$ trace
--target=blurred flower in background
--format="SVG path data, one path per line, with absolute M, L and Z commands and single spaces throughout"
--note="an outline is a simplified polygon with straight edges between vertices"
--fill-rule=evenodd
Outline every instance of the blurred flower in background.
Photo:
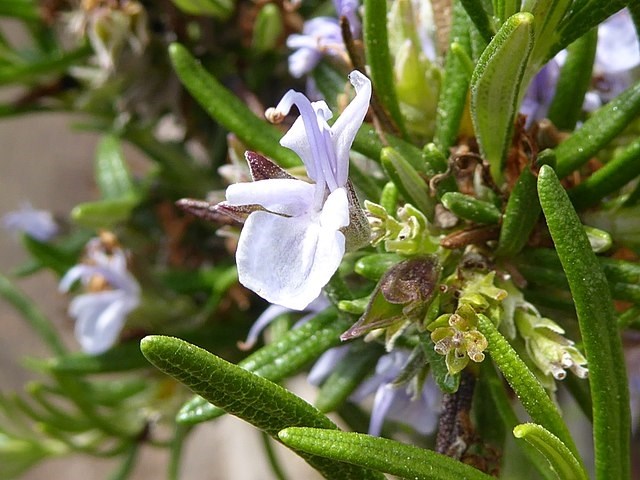
M 74 72 L 79 78 L 88 80 L 95 85 L 100 85 L 110 76 L 114 73 L 121 56 L 126 49 L 136 56 L 140 56 L 149 40 L 146 10 L 140 3 L 134 0 L 115 1 L 105 0 L 82 0 L 77 9 L 66 14 L 67 28 L 70 34 L 79 39 L 88 39 L 95 54 L 94 60 L 95 68 L 74 68 Z
M 623 9 L 612 16 L 598 27 L 598 40 L 592 74 L 592 84 L 585 96 L 583 107 L 584 112 L 592 112 L 603 104 L 608 102 L 632 84 L 633 80 L 633 73 L 640 65 L 640 49 L 634 24 L 628 9 Z M 528 123 L 545 118 L 552 100 L 555 94 L 555 89 L 561 69 L 567 59 L 567 50 L 562 50 L 543 67 L 533 79 L 524 97 L 520 111 L 528 117 Z
M 76 319 L 75 335 L 83 350 L 91 354 L 98 354 L 104 352 L 115 344 L 124 325 L 128 314 L 140 305 L 140 285 L 127 269 L 127 260 L 125 252 L 110 239 L 105 243 L 104 238 L 94 238 L 87 244 L 85 257 L 81 263 L 71 268 L 60 281 L 59 290 L 67 293 L 76 281 L 80 281 L 85 292 L 75 297 L 70 303 L 69 314 Z
M 54 238 L 59 231 L 59 227 L 50 211 L 34 209 L 30 203 L 24 203 L 19 210 L 6 213 L 2 218 L 3 227 L 9 231 L 17 233 L 23 233 L 41 242 L 46 242 Z

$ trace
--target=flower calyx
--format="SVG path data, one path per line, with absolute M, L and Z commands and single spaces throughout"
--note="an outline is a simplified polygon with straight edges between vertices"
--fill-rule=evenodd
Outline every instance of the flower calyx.
M 587 360 L 578 349 L 574 346 L 574 342 L 564 337 L 565 331 L 558 324 L 547 318 L 542 317 L 536 310 L 517 309 L 514 317 L 516 326 L 520 335 L 524 338 L 526 351 L 534 364 L 545 377 L 553 376 L 556 380 L 563 380 L 566 376 L 566 369 L 571 370 L 578 378 L 584 378 L 588 376 Z
M 388 213 L 384 207 L 369 201 L 365 201 L 365 208 L 371 230 L 371 244 L 376 246 L 383 242 L 386 251 L 407 255 L 432 254 L 436 252 L 440 243 L 429 234 L 429 227 L 427 219 L 422 212 L 409 203 L 397 209 L 397 219 Z

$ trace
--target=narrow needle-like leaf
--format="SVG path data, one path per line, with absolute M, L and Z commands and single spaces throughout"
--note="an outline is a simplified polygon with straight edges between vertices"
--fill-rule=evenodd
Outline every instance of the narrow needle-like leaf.
M 535 447 L 542 453 L 552 466 L 557 473 L 560 479 L 588 480 L 588 476 L 584 469 L 564 443 L 561 442 L 558 438 L 543 427 L 539 425 L 531 423 L 526 423 L 517 426 L 513 429 L 513 433 L 516 438 L 525 440 Z
M 294 428 L 281 431 L 278 436 L 287 446 L 325 457 L 346 462 L 409 479 L 424 480 L 450 480 L 455 479 L 478 480 L 488 480 L 492 477 L 470 466 L 446 456 L 428 450 L 387 439 L 356 433 L 325 430 L 314 428 Z
M 505 378 L 516 394 L 527 412 L 535 422 L 543 425 L 561 439 L 578 458 L 578 452 L 566 425 L 563 420 L 557 408 L 543 387 L 506 339 L 497 329 L 489 318 L 479 313 L 478 318 L 478 329 L 486 338 L 489 344 L 488 351 Z
M 507 20 L 481 55 L 471 80 L 471 109 L 474 126 L 482 154 L 488 160 L 494 181 L 499 185 L 502 180 L 502 168 L 512 137 L 514 120 L 520 96 L 520 90 L 528 60 L 533 44 L 533 16 L 528 13 L 518 13 Z
M 159 369 L 183 383 L 193 391 L 226 410 L 227 412 L 244 420 L 277 439 L 277 435 L 279 431 L 290 426 L 309 426 L 324 429 L 337 429 L 336 425 L 314 407 L 292 393 L 272 382 L 247 371 L 195 346 L 176 338 L 159 336 L 148 336 L 141 341 L 141 349 L 146 358 Z M 367 470 L 313 455 L 298 452 L 311 465 L 329 479 L 381 479 L 380 475 Z
M 582 225 L 565 191 L 551 167 L 543 165 L 538 176 L 538 189 L 541 205 L 553 240 L 572 293 L 589 368 L 590 383 L 593 405 L 594 441 L 597 479 L 629 479 L 629 449 L 630 427 L 629 396 L 622 346 L 616 324 L 616 318 L 606 278 L 592 250 Z
M 215 77 L 208 73 L 200 63 L 182 45 L 173 43 L 169 48 L 169 54 L 176 72 L 185 86 L 211 117 L 217 121 L 228 130 L 233 132 L 250 148 L 258 150 L 277 161 L 282 167 L 291 167 L 301 163 L 296 154 L 280 145 L 279 141 L 281 134 L 277 129 L 254 115 L 243 102 L 221 85 Z

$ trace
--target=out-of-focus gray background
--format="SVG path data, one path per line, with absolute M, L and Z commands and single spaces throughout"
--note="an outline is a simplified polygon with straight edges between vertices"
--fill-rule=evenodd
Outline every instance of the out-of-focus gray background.
M 41 114 L 0 121 L 0 216 L 19 207 L 22 202 L 28 201 L 36 208 L 47 209 L 63 217 L 67 216 L 71 208 L 79 202 L 97 199 L 92 177 L 92 164 L 98 136 L 93 134 L 70 130 L 75 118 L 56 114 Z M 262 441 L 256 430 L 236 418 L 226 417 L 196 428 L 185 448 L 182 478 L 192 480 L 265 480 L 273 477 L 262 455 Z M 0 389 L 3 394 L 12 391 L 22 391 L 25 382 L 38 377 L 21 367 L 20 362 L 26 356 L 42 357 L 47 354 L 46 349 L 13 310 L 0 299 L 0 319 L 2 330 L 0 337 Z M 18 281 L 18 285 L 34 299 L 65 337 L 72 348 L 78 348 L 73 338 L 73 322 L 66 313 L 68 299 L 57 291 L 57 282 L 52 274 L 44 273 Z M 82 480 L 107 478 L 117 464 L 111 461 L 77 456 L 47 461 L 22 477 L 26 480 Z M 165 478 L 167 459 L 165 452 L 148 447 L 144 449 L 133 478 L 137 480 Z M 27 258 L 18 241 L 5 231 L 0 231 L 0 271 L 5 275 Z M 306 479 L 318 478 L 307 465 L 282 447 L 278 447 L 279 456 L 286 459 L 291 478 Z M 125 149 L 125 157 L 134 164 L 143 165 L 145 161 L 132 149 Z M 303 381 L 299 381 L 297 391 L 308 394 L 309 390 Z

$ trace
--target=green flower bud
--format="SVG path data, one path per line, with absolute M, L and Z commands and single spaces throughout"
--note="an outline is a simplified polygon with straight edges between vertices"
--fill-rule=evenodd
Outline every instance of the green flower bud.
M 429 235 L 428 221 L 422 212 L 408 203 L 399 208 L 397 212 L 398 220 L 387 213 L 383 206 L 365 200 L 365 209 L 367 213 L 371 230 L 371 242 L 374 247 L 384 241 L 385 251 L 408 255 L 415 255 L 436 252 L 439 247 L 439 241 Z
M 435 127 L 436 110 L 441 78 L 441 71 L 429 61 L 423 49 L 420 34 L 434 25 L 430 18 L 424 18 L 424 13 L 430 11 L 430 4 L 426 1 L 416 9 L 410 0 L 395 0 L 392 4 L 388 17 L 388 24 L 390 51 L 394 53 L 394 72 L 396 92 L 405 122 L 411 132 L 422 137 L 432 137 Z
M 252 47 L 259 52 L 265 52 L 273 50 L 277 45 L 280 38 L 283 34 L 283 25 L 280 11 L 277 6 L 272 3 L 268 3 L 261 8 L 256 18 L 254 26 L 252 41 Z
M 469 359 L 477 363 L 481 362 L 485 359 L 484 351 L 487 347 L 488 343 L 484 335 L 477 330 L 477 314 L 469 304 L 459 306 L 455 313 L 441 316 L 428 327 L 432 331 L 431 338 L 434 343 L 434 349 L 437 353 L 446 357 L 445 361 L 449 374 L 453 375 L 459 372 L 467 366 Z M 440 326 L 446 318 L 449 326 Z

